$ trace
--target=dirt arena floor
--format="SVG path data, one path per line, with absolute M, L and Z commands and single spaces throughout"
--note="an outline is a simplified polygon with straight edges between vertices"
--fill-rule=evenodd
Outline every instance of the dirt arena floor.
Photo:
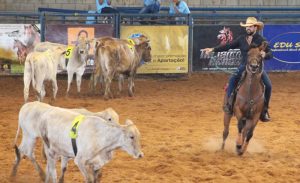
M 76 95 L 74 83 L 69 99 L 64 97 L 66 89 L 66 80 L 60 79 L 58 84 L 59 88 L 58 97 L 54 105 L 59 107 L 72 108 L 84 107 L 91 111 L 101 111 L 108 107 L 112 107 L 119 113 L 122 124 L 128 118 L 134 121 L 142 135 L 142 146 L 145 158 L 137 160 L 120 150 L 117 150 L 112 161 L 103 168 L 102 182 L 139 183 L 207 182 L 219 183 L 230 182 L 244 183 L 251 182 L 257 183 L 300 182 L 300 72 L 293 73 L 274 73 L 270 74 L 273 85 L 273 92 L 270 111 L 272 122 L 258 124 L 248 147 L 248 151 L 241 157 L 235 154 L 235 140 L 237 133 L 236 122 L 235 118 L 231 123 L 230 132 L 225 151 L 219 151 L 223 128 L 221 104 L 224 92 L 222 88 L 229 75 L 218 73 L 208 73 L 194 74 L 190 77 L 155 79 L 136 79 L 136 95 L 132 98 L 128 97 L 125 90 L 120 98 L 104 101 L 100 94 L 88 95 L 88 80 L 83 81 L 83 88 L 81 97 Z M 9 176 L 15 156 L 13 148 L 13 143 L 17 128 L 19 110 L 23 103 L 23 82 L 21 77 L 0 77 L 0 143 L 0 182 L 32 183 L 41 181 L 31 162 L 27 159 L 21 161 L 16 179 L 10 179 Z M 66 183 L 83 182 L 83 177 L 77 168 L 71 160 L 65 178 Z M 41 143 L 39 140 L 36 150 L 37 159 L 45 168 L 45 164 L 41 156 Z M 33 101 L 35 97 L 32 93 L 29 100 Z M 57 169 L 59 175 L 60 166 L 58 162 Z M 50 101 L 47 96 L 45 102 Z

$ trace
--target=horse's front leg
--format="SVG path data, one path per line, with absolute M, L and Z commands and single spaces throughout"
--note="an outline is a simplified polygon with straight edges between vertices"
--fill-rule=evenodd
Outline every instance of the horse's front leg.
M 249 142 L 253 135 L 254 130 L 256 126 L 258 120 L 258 118 L 254 124 L 254 121 L 252 120 L 247 120 L 245 128 L 243 132 L 243 143 L 241 151 L 243 155 L 244 152 L 246 152 L 248 144 L 249 144 Z
M 225 113 L 224 114 L 224 118 L 223 120 L 224 124 L 223 137 L 223 141 L 222 145 L 221 150 L 224 150 L 225 144 L 225 142 L 228 136 L 229 132 L 229 127 L 232 116 L 231 114 Z
M 245 130 L 244 128 L 246 121 L 247 120 L 243 118 L 239 118 L 238 121 L 238 136 L 236 142 L 236 150 L 238 154 L 238 155 L 242 155 L 242 151 L 241 151 L 243 143 L 243 134 Z

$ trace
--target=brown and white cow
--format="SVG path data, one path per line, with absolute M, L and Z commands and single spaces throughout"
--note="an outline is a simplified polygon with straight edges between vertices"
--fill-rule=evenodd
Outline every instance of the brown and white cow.
M 134 78 L 141 61 L 142 60 L 146 62 L 151 62 L 151 48 L 149 39 L 146 36 L 142 35 L 139 37 L 126 40 L 108 37 L 104 37 L 99 39 L 98 40 L 95 57 L 95 61 L 100 63 L 100 67 L 102 71 L 101 75 L 102 74 L 104 78 L 105 85 L 105 89 L 104 98 L 107 99 L 110 97 L 113 97 L 112 93 L 110 89 L 111 82 L 115 75 L 125 74 L 128 75 L 129 86 L 128 90 L 129 96 L 133 96 L 134 90 Z
M 17 133 L 15 139 L 15 143 L 16 161 L 13 168 L 12 175 L 15 176 L 17 171 L 18 166 L 23 156 L 27 157 L 31 160 L 35 167 L 35 168 L 39 173 L 42 179 L 44 180 L 45 176 L 43 171 L 38 164 L 35 159 L 34 154 L 34 149 L 37 138 L 41 136 L 41 129 L 43 124 L 41 118 L 42 120 L 42 115 L 48 111 L 56 108 L 47 104 L 36 101 L 34 102 L 30 102 L 23 105 L 19 113 L 19 121 Z M 108 108 L 103 111 L 94 113 L 87 110 L 83 108 L 79 109 L 62 109 L 65 111 L 71 111 L 77 113 L 85 115 L 97 116 L 103 119 L 108 123 L 113 123 L 111 124 L 119 125 L 119 116 L 113 108 Z M 63 182 L 63 178 L 66 170 L 67 164 L 69 158 L 62 156 L 62 163 L 61 161 L 62 169 L 62 173 L 60 178 L 60 182 Z M 17 139 L 21 128 L 23 136 L 21 144 L 17 148 Z M 107 153 L 102 156 L 107 157 L 112 156 L 112 153 Z

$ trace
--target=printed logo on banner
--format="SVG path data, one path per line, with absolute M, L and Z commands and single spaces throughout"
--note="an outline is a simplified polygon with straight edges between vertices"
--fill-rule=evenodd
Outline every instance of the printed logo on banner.
M 213 55 L 206 55 L 201 49 L 209 47 L 214 47 L 218 45 L 224 45 L 230 43 L 234 40 L 235 36 L 242 34 L 242 30 L 240 26 L 235 25 L 225 26 L 221 26 L 219 25 L 215 26 L 208 25 L 210 26 L 196 26 L 194 29 L 194 48 L 193 59 L 194 57 L 193 66 L 193 71 L 200 70 L 214 70 L 235 69 L 240 63 L 241 58 L 241 54 L 239 49 L 232 49 L 228 51 L 220 52 L 216 53 Z M 197 62 L 195 58 L 198 58 Z
M 1 39 L 0 46 L 0 74 L 23 74 L 23 69 L 24 63 L 27 56 L 30 52 L 32 52 L 35 45 L 40 42 L 40 25 L 30 24 L 0 24 L 0 41 Z
M 45 39 L 46 41 L 63 44 L 65 45 L 69 45 L 68 48 L 67 53 L 64 58 L 69 58 L 72 56 L 71 53 L 72 52 L 71 47 L 72 46 L 76 45 L 79 39 L 86 39 L 90 40 L 94 38 L 99 38 L 104 36 L 108 36 L 113 37 L 114 35 L 114 30 L 113 25 L 107 24 L 95 24 L 91 25 L 79 24 L 46 24 Z M 87 64 L 86 66 L 85 73 L 89 73 L 93 72 L 94 66 L 94 45 L 91 43 L 88 57 L 86 62 Z M 58 72 L 66 72 L 61 70 Z
M 273 58 L 265 63 L 265 70 L 275 70 L 279 71 L 296 70 L 300 70 L 300 25 L 266 25 L 263 32 L 264 37 L 269 41 L 269 45 L 271 49 L 273 54 Z
M 152 60 L 148 63 L 144 65 L 142 60 L 141 65 L 137 72 L 140 73 L 188 73 L 188 26 L 121 26 L 121 38 L 124 39 L 140 36 L 141 33 L 146 36 L 150 40 Z
M 300 32 L 287 32 L 274 37 L 274 38 L 270 40 L 270 43 L 273 54 L 273 58 L 279 61 L 280 62 L 292 64 L 299 64 L 300 62 L 300 36 Z M 284 54 L 281 53 L 284 52 Z

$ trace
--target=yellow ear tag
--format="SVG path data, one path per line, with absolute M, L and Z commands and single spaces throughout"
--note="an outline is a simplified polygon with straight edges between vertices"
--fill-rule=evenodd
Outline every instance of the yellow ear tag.
M 65 55 L 66 56 L 64 57 L 69 59 L 71 57 L 72 53 L 74 47 L 70 45 L 68 45 Z
M 72 139 L 76 139 L 78 135 L 77 131 L 78 129 L 78 127 L 80 124 L 84 119 L 84 115 L 79 115 L 77 116 L 76 116 L 72 123 L 72 127 L 70 131 L 69 135 Z
M 133 51 L 133 46 L 134 48 L 135 42 L 131 39 L 127 39 L 130 44 L 127 44 L 129 48 Z

